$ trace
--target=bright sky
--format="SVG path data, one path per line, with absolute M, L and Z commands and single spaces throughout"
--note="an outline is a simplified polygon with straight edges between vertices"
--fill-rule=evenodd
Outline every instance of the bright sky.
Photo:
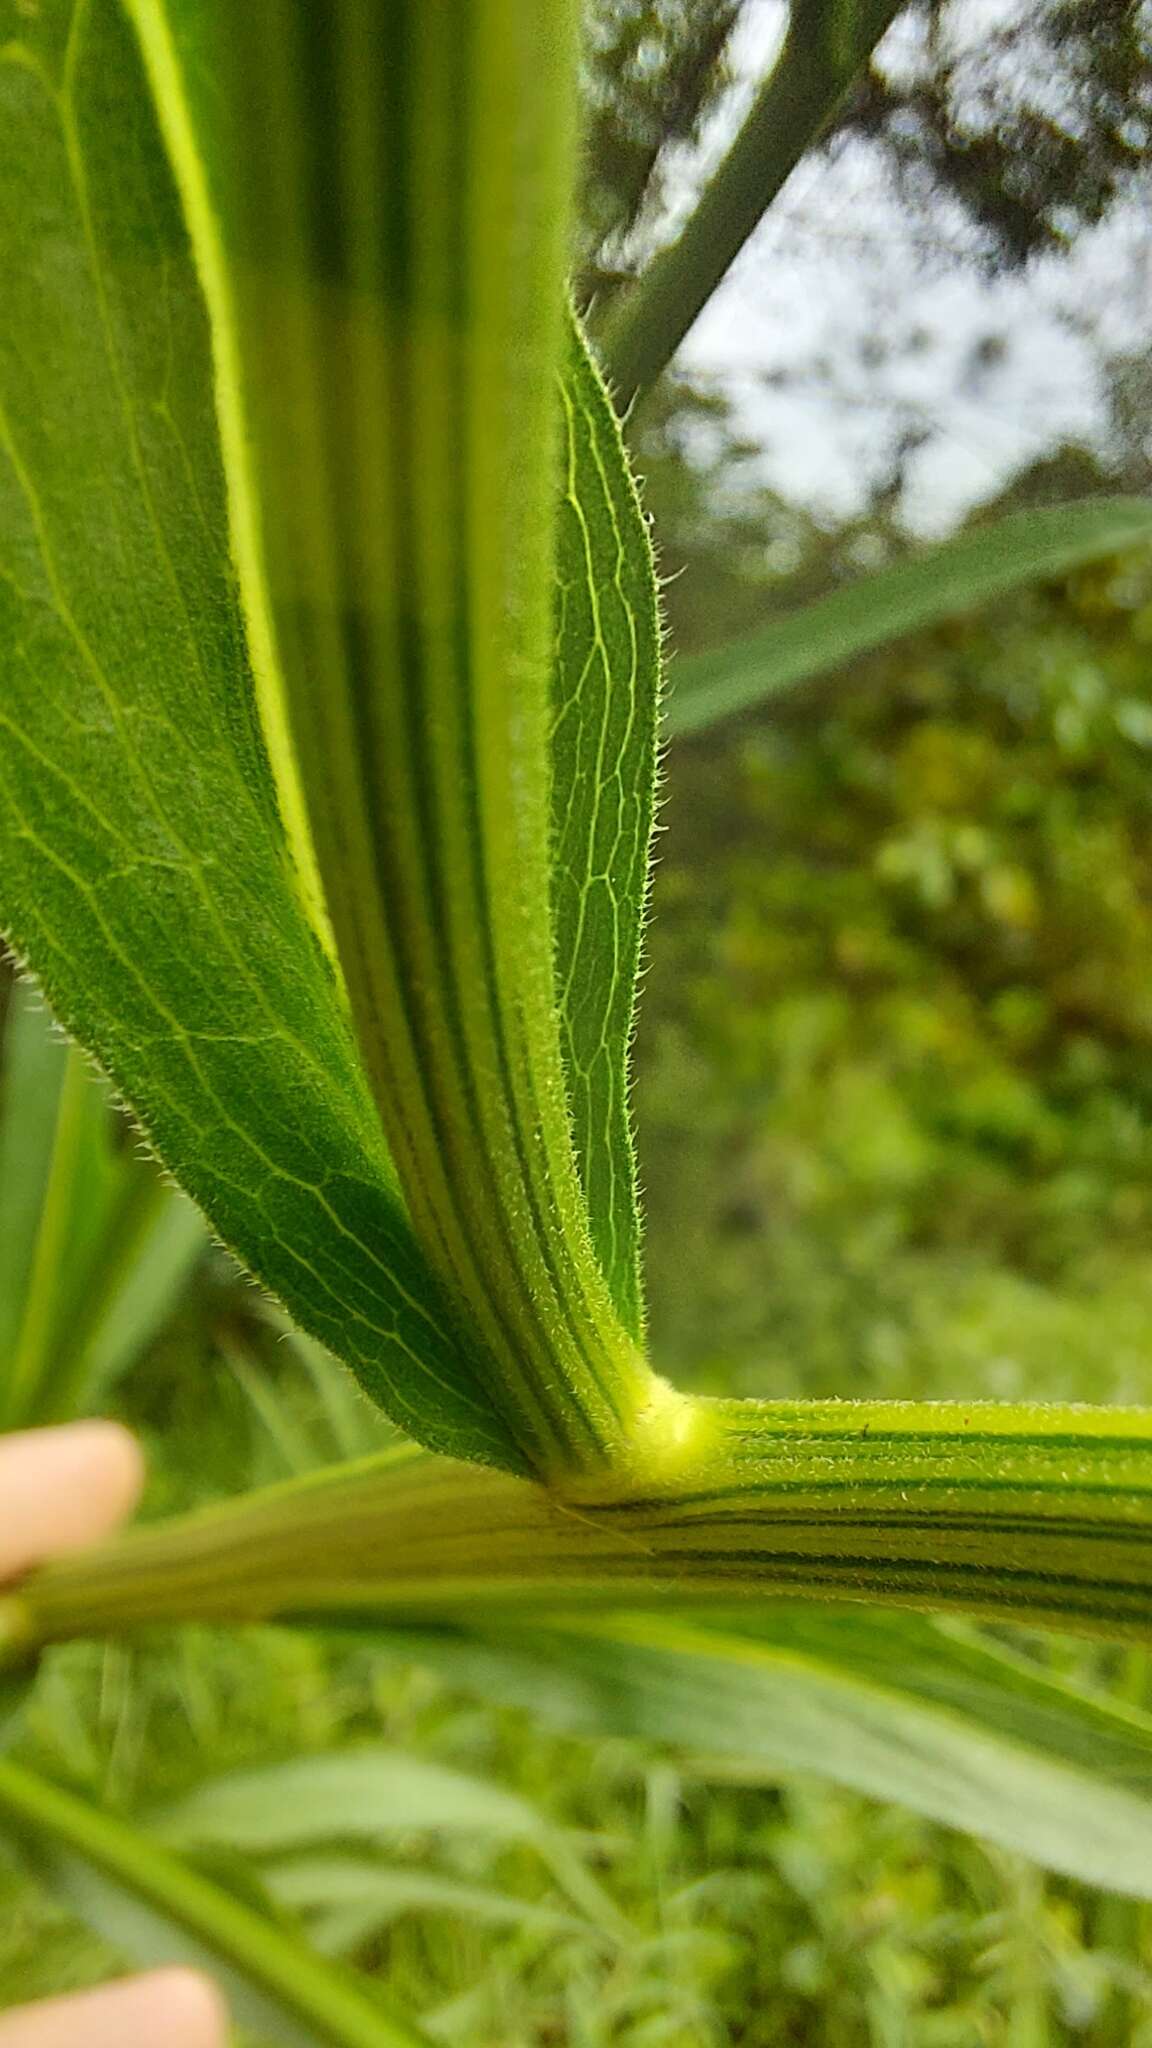
M 911 459 L 904 517 L 926 535 L 941 533 L 1018 469 L 1067 437 L 1097 438 L 1105 425 L 1095 349 L 1074 327 L 1076 313 L 1091 309 L 1112 348 L 1145 347 L 1152 290 L 1152 227 L 1131 208 L 1082 238 L 1073 263 L 1039 260 L 1024 275 L 987 279 L 924 244 L 924 225 L 910 222 L 888 192 L 872 151 L 853 146 L 833 164 L 801 164 L 684 345 L 681 361 L 724 382 L 737 395 L 742 425 L 761 447 L 764 474 L 775 487 L 833 519 L 855 511 L 883 466 L 896 426 L 928 429 L 925 443 Z M 782 0 L 750 0 L 735 54 L 739 81 L 695 158 L 684 163 L 682 203 L 723 148 L 780 42 L 787 10 Z M 967 39 L 1019 11 L 1020 0 L 968 0 L 955 14 Z M 766 384 L 766 375 L 823 357 L 831 375 L 799 384 Z M 895 342 L 914 333 L 922 340 L 913 354 L 896 347 L 887 366 L 866 360 L 879 336 Z M 1003 340 L 1003 354 L 983 368 L 972 352 L 990 331 Z M 899 59 L 901 24 L 897 22 L 884 54 Z M 951 225 L 943 219 L 938 232 L 946 245 Z

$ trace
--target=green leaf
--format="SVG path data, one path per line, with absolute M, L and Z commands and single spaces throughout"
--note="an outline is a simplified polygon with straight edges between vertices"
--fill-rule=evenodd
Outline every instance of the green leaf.
M 492 1397 L 533 1469 L 554 1477 L 623 1461 L 635 1416 L 657 1404 L 660 1391 L 616 1314 L 593 1244 L 572 1141 L 554 996 L 548 777 L 556 430 L 579 11 L 573 0 L 535 11 L 514 0 L 480 0 L 466 15 L 412 1 L 390 10 L 236 7 L 223 0 L 131 0 L 211 309 L 232 522 L 264 730 L 300 868 L 319 875 L 359 1047 L 417 1230 L 443 1280 L 484 1337 Z
M 375 1939 L 403 1914 L 434 1913 L 490 1925 L 503 1925 L 547 1937 L 588 1932 L 588 1923 L 574 1914 L 526 1900 L 506 1891 L 467 1883 L 417 1868 L 386 1865 L 363 1856 L 295 1857 L 270 1867 L 263 1873 L 264 1884 L 277 1903 L 306 1917 L 310 1935 L 324 1953 L 350 1953 Z
M 7 281 L 0 328 L 0 921 L 68 1028 L 98 1055 L 164 1158 L 240 1256 L 305 1326 L 352 1364 L 368 1390 L 407 1428 L 446 1449 L 516 1465 L 520 1457 L 481 1383 L 488 1369 L 414 1240 L 324 942 L 323 921 L 281 821 L 256 724 L 230 553 L 213 397 L 210 339 L 187 240 L 130 32 L 113 0 L 49 0 L 34 13 L 0 0 L 0 263 Z
M 377 1746 L 301 1758 L 210 1779 L 151 1819 L 151 1829 L 181 1848 L 220 1846 L 258 1857 L 341 1840 L 371 1842 L 416 1831 L 459 1834 L 507 1842 L 536 1842 L 548 1831 L 544 1817 L 528 1800 L 500 1786 L 403 1751 Z
M 290 1349 L 310 1383 L 318 1409 L 317 1423 L 311 1435 L 315 1453 L 310 1462 L 317 1466 L 335 1459 L 352 1460 L 382 1447 L 385 1420 L 365 1400 L 329 1352 L 302 1333 L 288 1329 L 286 1335 Z
M 86 1405 L 97 1405 L 144 1351 L 167 1319 L 205 1250 L 208 1239 L 202 1218 L 188 1200 L 164 1185 L 157 1174 L 136 1161 L 136 1171 L 100 1251 L 89 1312 L 82 1325 L 83 1342 L 77 1359 L 75 1384 L 82 1389 Z M 68 1410 L 67 1391 L 54 1376 L 51 1420 L 61 1419 Z
M 252 1771 L 232 1773 L 202 1785 L 155 1819 L 157 1831 L 180 1846 L 235 1849 L 252 1856 L 267 1856 L 339 1841 L 373 1844 L 391 1836 L 420 1831 L 532 1845 L 549 1866 L 558 1884 L 588 1918 L 617 1937 L 625 1923 L 564 1837 L 530 1801 L 497 1784 L 400 1751 L 367 1747 L 343 1753 L 302 1758 Z
M 394 1653 L 421 1658 L 461 1682 L 545 1714 L 577 1732 L 637 1736 L 689 1751 L 688 1768 L 711 1780 L 767 1784 L 798 1771 L 810 1772 L 984 1838 L 1089 1884 L 1152 1899 L 1152 1717 L 1049 1675 L 1020 1656 L 918 1617 L 816 1609 L 796 1603 L 758 1612 L 614 1613 L 503 1631 L 486 1641 L 447 1633 L 401 1639 Z
M 143 1964 L 182 1962 L 209 1968 L 229 1998 L 236 2019 L 289 2048 L 419 2048 L 425 2037 L 387 2013 L 353 1975 L 311 1953 L 303 1943 L 129 1826 L 6 1759 L 0 1762 L 0 1822 L 27 1838 L 47 1883 L 93 1928 L 131 1960 Z
M 0 1081 L 0 1417 L 8 1428 L 61 1420 L 92 1406 L 153 1338 L 206 1241 L 203 1223 L 189 1202 L 165 1186 L 151 1162 L 142 1159 L 113 1113 L 107 1092 L 77 1049 L 66 1048 L 32 989 L 18 982 L 11 996 Z
M 578 333 L 573 333 L 563 391 L 562 492 L 557 547 L 557 634 L 552 761 L 553 871 L 557 974 L 563 1054 L 577 1155 L 595 1251 L 610 1287 L 616 1311 L 632 1337 L 641 1336 L 640 1232 L 629 1108 L 629 1058 L 645 906 L 654 805 L 660 661 L 660 623 L 648 534 L 611 404 Z
M 116 1200 L 117 1165 L 108 1142 L 108 1106 L 78 1051 L 70 1049 L 56 1068 L 39 1076 L 52 1120 L 40 1126 L 40 1156 L 33 1156 L 27 1144 L 31 1121 L 26 1112 L 16 1112 L 24 1128 L 19 1147 L 25 1155 L 11 1162 L 9 1171 L 25 1172 L 37 1198 L 34 1213 L 29 1203 L 14 1219 L 22 1244 L 11 1282 L 9 1345 L 0 1360 L 0 1424 L 12 1429 L 35 1421 L 85 1299 L 105 1222 Z M 17 1045 L 13 1083 L 21 1088 L 32 1078 Z M 41 1017 L 35 1021 L 43 1033 L 47 1022 Z
M 5 1374 L 16 1345 L 41 1221 L 56 1132 L 60 1092 L 68 1053 L 60 1036 L 52 1033 L 43 1004 L 27 984 L 17 983 L 11 993 L 4 1025 L 3 1060 L 0 1069 L 0 1356 Z
M 887 569 L 859 579 L 801 609 L 783 614 L 756 635 L 713 651 L 684 658 L 672 666 L 666 725 L 671 736 L 687 735 L 770 700 L 828 670 L 842 667 L 885 643 L 977 607 L 1028 582 L 1061 575 L 1084 563 L 1152 542 L 1152 500 L 1119 497 L 1011 513 Z

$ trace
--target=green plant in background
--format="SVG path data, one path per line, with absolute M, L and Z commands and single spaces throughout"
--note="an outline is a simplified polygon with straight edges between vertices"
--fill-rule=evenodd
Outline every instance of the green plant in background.
M 710 1362 L 724 1360 L 725 1385 L 772 1390 L 1017 1394 L 1035 1387 L 1054 1397 L 1139 1401 L 1145 1389 L 1148 1010 L 1144 828 L 1147 559 L 1136 556 L 1078 571 L 962 624 L 944 626 L 811 688 L 780 695 L 754 725 L 737 719 L 674 753 L 662 863 L 659 943 L 646 991 L 641 1059 L 654 1344 L 673 1370 L 707 1386 Z
M 105 1069 L 167 1168 L 303 1331 L 341 1357 L 410 1441 L 204 1510 L 30 1577 L 0 1608 L 13 1667 L 53 1641 L 177 1620 L 351 1624 L 519 1701 L 559 1685 L 579 1726 L 639 1730 L 775 1768 L 805 1763 L 1146 1897 L 1152 1722 L 917 1615 L 772 1604 L 780 1593 L 1057 1622 L 1144 1638 L 1152 1611 L 1152 1411 L 1072 1407 L 732 1401 L 674 1391 L 646 1351 L 627 1077 L 657 763 L 660 627 L 646 531 L 610 399 L 564 296 L 580 29 L 575 5 L 231 7 L 220 0 L 61 3 L 0 11 L 0 231 L 10 288 L 0 327 L 1 919 L 60 1021 Z M 90 1373 L 142 1231 L 165 1232 L 165 1288 L 200 1243 L 187 1211 L 109 1144 L 70 1053 L 39 1185 L 19 1226 L 9 1420 L 64 1412 Z M 303 2038 L 362 2043 L 413 2037 L 359 1981 L 298 1947 L 264 1908 L 280 1899 L 322 1915 L 387 1892 L 380 1870 L 304 1877 L 242 1902 L 154 1835 L 141 1838 L 10 1762 L 0 1769 L 0 1811 L 41 1841 L 49 1866 L 81 1867 L 229 1961 Z M 1148 539 L 1152 509 L 1120 500 L 1010 519 L 682 671 L 669 726 L 683 731 L 1017 583 Z M 832 111 L 894 9 L 802 9 L 778 68 L 680 240 L 609 311 L 606 366 L 631 397 L 660 370 L 799 152 Z M 108 1299 L 74 1318 L 59 1283 L 78 1216 Z M 563 1865 L 584 1912 L 604 1912 L 577 1867 Z
M 204 1246 L 204 1227 L 192 1206 L 173 1192 L 114 1124 L 105 1090 L 95 1086 L 80 1053 L 47 1033 L 41 1007 L 26 985 L 11 990 L 5 1028 L 3 1072 L 4 1111 L 0 1123 L 0 1374 L 7 1429 L 64 1419 L 82 1402 L 103 1398 L 148 1342 Z

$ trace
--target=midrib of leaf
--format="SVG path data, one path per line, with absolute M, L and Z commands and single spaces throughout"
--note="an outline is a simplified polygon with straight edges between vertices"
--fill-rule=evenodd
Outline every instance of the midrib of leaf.
M 496 1371 L 493 1394 L 535 1469 L 552 1477 L 629 1461 L 639 1414 L 688 1412 L 649 1372 L 618 1315 L 593 1245 L 572 1140 L 554 997 L 548 870 L 548 652 L 555 474 L 555 368 L 560 349 L 575 31 L 571 4 L 538 15 L 507 0 L 484 0 L 464 16 L 413 4 L 382 18 L 351 6 L 316 19 L 237 12 L 215 0 L 132 1 L 178 177 L 192 136 L 204 178 L 188 211 L 218 333 L 217 363 L 248 450 L 241 490 L 260 532 L 243 572 L 248 610 L 269 620 L 283 725 L 291 734 L 358 1040 L 417 1228 L 444 1278 L 478 1324 Z
M 413 1238 L 351 1041 L 341 997 L 304 913 L 254 720 L 228 555 L 202 309 L 133 47 L 110 0 L 57 1 L 2 48 L 5 304 L 0 330 L 0 588 L 4 671 L 0 716 L 0 919 L 62 1018 L 101 1058 L 156 1144 L 225 1237 L 314 1333 L 337 1349 L 398 1419 L 433 1442 L 514 1464 L 520 1456 L 474 1376 L 479 1341 L 460 1326 Z
M 230 322 L 220 318 L 213 323 L 214 387 L 218 428 L 230 458 L 227 471 L 231 546 L 240 566 L 246 592 L 242 637 L 259 714 L 260 736 L 271 773 L 293 875 L 303 908 L 338 977 L 339 965 L 332 936 L 295 755 L 275 672 L 272 630 L 262 598 L 259 525 L 254 510 L 243 424 L 236 397 L 238 386 Z M 179 94 L 165 98 L 165 139 L 178 174 L 182 202 L 191 221 L 203 225 L 211 216 L 202 163 Z M 194 244 L 201 282 L 210 310 L 223 303 L 226 286 L 211 237 L 201 232 Z M 171 69 L 172 55 L 158 10 L 137 12 L 136 23 L 152 68 Z M 80 26 L 88 0 L 73 0 L 73 23 L 69 38 L 69 71 L 73 70 Z M 83 190 L 83 157 L 71 124 L 68 145 L 79 192 Z M 95 239 L 86 213 L 87 232 L 97 274 Z M 125 405 L 125 417 L 132 431 L 131 407 Z M 123 0 L 129 14 L 134 12 L 132 0 Z M 172 579 L 181 596 L 179 577 Z

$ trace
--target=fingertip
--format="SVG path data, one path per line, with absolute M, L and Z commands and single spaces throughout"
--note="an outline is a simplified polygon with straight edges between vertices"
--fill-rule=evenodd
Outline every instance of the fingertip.
M 0 2048 L 151 2048 L 226 2048 L 228 2025 L 225 2005 L 210 1980 L 194 1970 L 182 1967 L 165 1969 L 0 2015 Z
M 93 1540 L 117 1527 L 138 1505 L 145 1479 L 143 1452 L 135 1436 L 121 1423 L 107 1419 L 86 1419 L 27 1434 L 25 1443 L 35 1442 L 58 1483 L 73 1477 L 86 1496 L 84 1517 L 77 1520 L 75 1536 L 67 1538 L 67 1547 Z
M 145 1483 L 145 1460 L 139 1440 L 125 1425 L 115 1420 L 98 1418 L 60 1426 L 72 1431 L 85 1454 L 100 1469 L 105 1491 L 106 1510 L 115 1521 L 120 1521 L 132 1513 L 138 1505 Z
M 197 1970 L 185 1967 L 173 1967 L 154 1972 L 139 1981 L 139 1989 L 150 1997 L 165 2048 L 224 2048 L 227 2025 L 227 2011 L 221 1994 L 211 1979 Z
M 135 1438 L 119 1423 L 103 1420 L 86 1420 L 48 1429 L 19 1432 L 0 1438 L 0 1574 L 14 1575 L 39 1561 L 95 1541 L 114 1530 L 133 1510 L 142 1490 L 144 1475 L 143 1457 Z

